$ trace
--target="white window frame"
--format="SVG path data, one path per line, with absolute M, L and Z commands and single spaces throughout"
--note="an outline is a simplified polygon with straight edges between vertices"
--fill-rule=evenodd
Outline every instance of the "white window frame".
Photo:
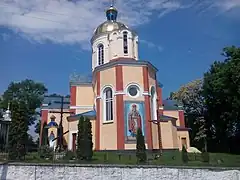
M 125 31 L 123 33 L 123 52 L 126 56 L 127 55 L 129 51 L 128 46 L 128 33 L 129 32 Z M 125 51 L 126 49 L 126 53 Z
M 153 85 L 150 89 L 150 93 L 151 97 L 150 99 L 151 107 L 151 119 L 153 120 L 157 120 L 157 96 L 156 89 Z
M 134 83 L 132 83 L 128 85 L 127 86 L 125 89 L 125 95 L 126 93 L 129 97 L 134 98 L 138 98 L 142 93 L 142 91 L 139 85 Z M 132 87 L 136 87 L 138 92 L 137 95 L 133 96 L 129 93 L 129 89 Z
M 98 65 L 100 65 L 104 64 L 104 46 L 101 42 L 97 47 L 97 59 L 98 57 L 97 61 Z
M 102 97 L 103 101 L 103 123 L 106 123 L 113 122 L 113 118 L 114 114 L 113 112 L 114 106 L 113 107 L 114 103 L 113 98 L 114 98 L 113 89 L 110 87 L 106 87 L 105 89 L 104 87 L 103 95 L 103 99 Z M 111 97 L 107 99 L 107 94 L 106 94 L 108 90 L 111 90 L 112 94 L 112 96 Z M 110 104 L 109 107 L 110 108 L 107 113 L 107 105 L 105 104 L 109 103 Z M 107 118 L 109 117 L 107 116 L 112 116 L 112 118 Z M 108 112 L 108 115 L 107 114 Z

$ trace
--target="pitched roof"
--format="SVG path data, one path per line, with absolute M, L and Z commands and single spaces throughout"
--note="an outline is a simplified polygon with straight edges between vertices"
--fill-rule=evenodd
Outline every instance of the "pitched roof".
M 45 107 L 43 108 L 52 109 L 60 109 L 61 107 L 61 98 L 59 97 L 45 97 L 42 104 L 42 108 Z M 64 97 L 64 100 L 63 109 L 69 109 L 70 105 L 70 98 L 66 97 Z
M 92 111 L 89 111 L 82 113 L 70 116 L 67 117 L 67 118 L 68 121 L 72 121 L 77 120 L 82 116 L 86 117 L 90 119 L 95 119 L 96 117 L 96 111 L 94 110 L 90 110 Z
M 169 116 L 163 115 L 161 115 L 159 116 L 160 120 L 166 121 L 173 120 L 177 120 L 177 118 Z
M 164 100 L 163 101 L 163 106 L 164 110 L 181 110 L 182 108 L 182 104 L 179 102 L 175 100 L 171 100 L 168 99 Z
M 176 127 L 178 131 L 190 131 L 192 129 L 190 128 L 177 126 L 174 127 Z

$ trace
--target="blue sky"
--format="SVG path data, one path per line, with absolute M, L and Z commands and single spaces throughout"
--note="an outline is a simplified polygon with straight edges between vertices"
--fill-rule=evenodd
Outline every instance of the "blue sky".
M 28 78 L 44 83 L 51 93 L 69 94 L 69 75 L 74 72 L 82 74 L 87 74 L 91 73 L 91 54 L 89 41 L 94 30 L 101 22 L 105 21 L 105 16 L 104 11 L 107 7 L 108 1 L 89 1 L 83 0 L 74 2 L 62 0 L 58 1 L 52 0 L 32 0 L 30 4 L 28 0 L 14 1 L 3 0 L 0 4 L 0 88 L 0 94 L 4 92 L 11 81 L 18 81 Z M 159 69 L 158 76 L 159 81 L 164 85 L 163 94 L 165 98 L 173 91 L 177 90 L 180 86 L 187 83 L 192 80 L 202 77 L 203 73 L 207 71 L 211 63 L 215 60 L 221 60 L 222 58 L 220 54 L 223 47 L 233 45 L 240 46 L 240 0 L 218 0 L 216 4 L 213 0 L 204 1 L 200 3 L 194 1 L 182 0 L 177 1 L 151 0 L 146 3 L 142 0 L 137 1 L 135 0 L 117 0 L 116 5 L 119 11 L 119 20 L 125 23 L 139 34 L 140 46 L 139 51 L 140 59 L 149 61 Z

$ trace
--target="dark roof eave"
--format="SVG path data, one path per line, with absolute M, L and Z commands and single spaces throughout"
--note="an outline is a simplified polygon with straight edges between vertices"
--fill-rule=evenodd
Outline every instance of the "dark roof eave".
M 179 131 L 188 131 L 193 130 L 191 128 L 183 127 L 176 126 L 178 132 Z
M 70 81 L 70 86 L 78 85 L 81 86 L 92 86 L 92 82 L 80 83 L 82 82 L 76 82 Z
M 70 117 L 72 116 L 67 117 L 67 121 L 74 121 L 79 120 L 82 115 L 78 115 L 80 116 L 76 116 Z M 92 116 L 84 115 L 84 117 L 89 118 L 91 120 L 95 120 L 96 118 L 96 116 Z
M 177 118 L 169 116 L 163 115 L 161 115 L 159 116 L 160 120 L 166 121 L 173 120 L 175 120 L 176 122 Z

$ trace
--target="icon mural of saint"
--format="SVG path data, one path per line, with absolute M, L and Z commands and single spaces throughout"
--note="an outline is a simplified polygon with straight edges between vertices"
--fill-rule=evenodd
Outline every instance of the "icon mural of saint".
M 131 110 L 128 114 L 128 131 L 130 132 L 130 136 L 132 140 L 135 140 L 136 138 L 137 129 L 140 128 L 142 128 L 142 118 L 137 108 L 137 105 L 135 104 L 133 104 L 131 108 Z
M 52 141 L 55 139 L 55 135 L 54 134 L 52 130 L 49 136 L 49 144 L 50 148 L 54 148 L 55 146 L 55 141 Z

